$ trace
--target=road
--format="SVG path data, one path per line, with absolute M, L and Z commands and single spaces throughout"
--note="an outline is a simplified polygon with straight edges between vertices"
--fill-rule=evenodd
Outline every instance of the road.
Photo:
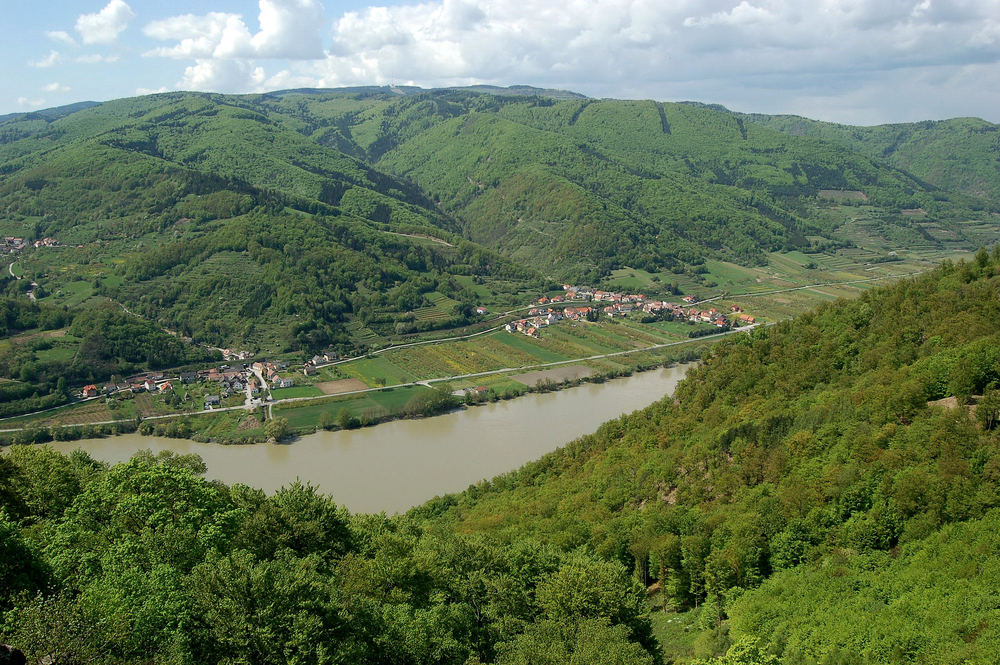
M 350 391 L 329 395 L 289 398 L 268 401 L 268 417 L 271 418 L 271 408 L 276 405 L 313 401 L 336 397 L 382 391 L 400 388 L 420 386 L 431 387 L 431 383 L 437 383 L 482 377 L 516 371 L 520 372 L 638 353 L 702 341 L 713 340 L 741 332 L 747 332 L 756 326 L 747 326 L 711 336 L 653 345 L 645 347 L 567 360 L 504 368 L 495 370 L 428 379 L 385 386 Z M 201 410 L 147 417 L 142 420 L 155 420 L 208 414 L 229 411 L 254 409 L 256 404 L 250 404 L 207 410 Z M 134 422 L 133 418 L 63 425 L 57 426 L 63 428 L 91 425 L 107 425 Z M 0 433 L 10 433 L 34 428 L 22 427 L 16 428 L 0 429 Z M 259 373 L 255 370 L 263 385 L 263 380 Z
M 470 379 L 516 371 L 527 371 L 649 351 L 701 341 L 713 340 L 739 332 L 747 331 L 755 326 L 747 326 L 726 332 L 700 338 L 657 344 L 645 347 L 560 361 L 505 368 L 482 372 L 427 379 L 387 386 L 370 388 L 328 395 L 267 400 L 269 418 L 273 405 L 312 401 L 336 396 L 360 394 L 420 385 L 429 387 L 434 383 Z M 903 274 L 837 282 L 826 282 L 767 291 L 736 294 L 721 294 L 699 301 L 694 305 L 724 299 L 731 300 L 769 295 L 828 286 L 838 286 L 895 279 L 919 275 L 931 269 L 926 269 Z M 413 342 L 386 347 L 364 355 L 331 362 L 316 367 L 325 367 L 358 360 L 367 356 L 419 345 L 434 344 L 473 338 L 501 330 L 504 326 L 500 325 L 489 329 L 465 335 Z M 152 420 L 199 415 L 235 410 L 247 410 L 255 408 L 260 402 L 251 399 L 248 393 L 248 403 L 240 406 L 177 413 L 146 418 Z M 125 423 L 131 420 L 113 420 L 60 426 L 67 427 Z M 497 315 L 498 319 L 537 306 L 533 304 L 513 309 Z M 259 371 L 255 371 L 265 392 L 269 389 Z M 0 432 L 16 432 L 27 428 L 0 429 Z M 19 418 L 34 414 L 22 414 Z

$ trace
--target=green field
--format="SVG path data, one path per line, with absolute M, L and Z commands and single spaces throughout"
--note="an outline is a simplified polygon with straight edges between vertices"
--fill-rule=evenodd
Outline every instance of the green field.
M 313 386 L 294 386 L 287 388 L 277 388 L 270 391 L 273 398 L 277 400 L 282 399 L 306 397 L 322 396 L 323 392 L 319 389 Z
M 375 391 L 358 396 L 312 401 L 302 405 L 278 405 L 273 408 L 274 416 L 287 418 L 291 429 L 298 431 L 312 431 L 317 425 L 325 413 L 329 422 L 334 422 L 342 410 L 347 409 L 354 417 L 374 419 L 395 415 L 419 392 L 429 390 L 422 385 L 381 391 Z
M 339 365 L 339 369 L 345 376 L 359 378 L 370 386 L 389 385 L 411 382 L 417 378 L 394 364 L 387 358 L 386 354 L 382 354 Z
M 676 335 L 682 338 L 687 338 L 691 332 L 714 329 L 717 330 L 715 326 L 709 323 L 694 323 L 686 321 L 659 321 L 648 325 L 654 328 Z

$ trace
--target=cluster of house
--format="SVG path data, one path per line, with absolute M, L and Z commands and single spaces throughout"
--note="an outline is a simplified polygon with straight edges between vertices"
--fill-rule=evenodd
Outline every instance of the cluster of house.
M 223 358 L 227 361 L 245 360 L 252 357 L 253 353 L 249 351 L 240 351 L 227 348 L 221 348 L 217 349 L 222 353 Z
M 648 299 L 642 294 L 630 294 L 598 290 L 568 284 L 563 286 L 566 295 L 543 296 L 538 299 L 538 305 L 549 305 L 528 310 L 528 317 L 508 323 L 505 328 L 509 333 L 520 333 L 537 339 L 540 329 L 563 319 L 578 320 L 586 317 L 596 311 L 610 318 L 627 316 L 636 311 L 654 315 L 668 314 L 677 320 L 711 323 L 722 329 L 735 324 L 746 325 L 755 323 L 755 318 L 743 312 L 741 306 L 733 305 L 730 309 L 730 317 L 712 307 L 706 310 L 689 307 L 699 301 L 696 296 L 683 296 L 681 304 Z M 598 307 L 587 306 L 579 307 L 571 305 L 558 309 L 550 305 L 568 301 L 606 302 L 610 304 Z
M 522 319 L 510 322 L 505 325 L 505 331 L 512 333 L 520 333 L 534 338 L 538 338 L 540 329 L 544 327 L 552 324 L 563 318 L 562 314 L 551 308 L 544 314 L 539 314 L 537 308 L 529 311 L 529 315 L 533 312 L 537 314 Z
M 2 247 L 2 253 L 15 254 L 21 251 L 27 246 L 27 242 L 23 238 L 7 236 L 4 239 Z
M 213 397 L 224 398 L 242 392 L 247 391 L 250 396 L 256 396 L 260 394 L 260 383 L 254 373 L 245 369 L 233 369 L 226 365 L 221 368 L 213 368 L 192 373 L 182 373 L 180 378 L 183 383 L 193 383 L 199 381 L 205 381 L 218 384 L 220 391 L 219 395 L 206 395 L 206 405 L 218 404 L 221 399 L 209 400 Z
M 205 395 L 205 408 L 220 404 L 222 399 L 244 392 L 251 397 L 260 395 L 262 388 L 260 376 L 274 388 L 292 387 L 295 383 L 291 378 L 283 377 L 278 372 L 288 368 L 288 363 L 256 362 L 249 366 L 233 367 L 227 365 L 181 373 L 175 377 L 166 377 L 162 372 L 152 372 L 134 376 L 119 384 L 109 383 L 100 388 L 93 384 L 85 386 L 82 391 L 82 398 L 88 398 L 127 392 L 135 393 L 146 392 L 161 394 L 171 391 L 176 383 L 189 384 L 203 382 L 218 384 L 218 393 Z
M 311 376 L 316 374 L 319 367 L 330 363 L 340 358 L 338 353 L 329 350 L 322 355 L 315 355 L 303 365 L 303 373 L 307 376 Z
M 256 361 L 251 365 L 252 369 L 257 371 L 267 381 L 275 388 L 286 388 L 294 386 L 294 382 L 291 378 L 281 377 L 278 373 L 279 369 L 287 369 L 287 363 L 277 363 Z
M 48 237 L 42 238 L 44 239 L 34 241 L 32 245 L 36 248 L 45 247 L 57 247 L 60 245 L 59 241 L 54 238 Z

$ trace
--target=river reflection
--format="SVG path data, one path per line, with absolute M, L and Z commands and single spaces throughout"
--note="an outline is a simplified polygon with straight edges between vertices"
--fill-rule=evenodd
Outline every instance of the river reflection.
M 353 431 L 320 432 L 302 437 L 292 443 L 227 446 L 130 434 L 111 438 L 51 443 L 63 453 L 80 448 L 98 459 L 112 463 L 124 461 L 141 449 L 199 454 L 208 466 L 207 476 L 230 484 L 239 482 L 271 492 L 297 479 L 311 482 L 354 512 L 400 512 L 440 494 L 462 490 L 472 483 L 515 469 L 597 428 L 602 422 L 646 406 L 672 392 L 688 368 L 687 364 L 597 384 L 587 384 L 554 393 L 536 394 L 425 419 L 396 421 Z

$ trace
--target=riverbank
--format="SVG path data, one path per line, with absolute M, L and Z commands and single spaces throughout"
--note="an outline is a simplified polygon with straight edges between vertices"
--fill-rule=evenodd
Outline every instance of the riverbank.
M 588 383 L 554 392 L 536 392 L 517 399 L 485 404 L 429 418 L 400 419 L 372 427 L 351 430 L 323 431 L 302 435 L 289 444 L 225 445 L 135 434 L 52 443 L 54 448 L 65 454 L 79 449 L 110 465 L 127 459 L 140 450 L 199 455 L 205 463 L 207 477 L 231 484 L 240 483 L 271 492 L 298 480 L 311 483 L 354 512 L 401 512 L 441 494 L 459 491 L 474 483 L 515 469 L 583 435 L 594 432 L 603 422 L 644 407 L 672 393 L 691 364 L 683 364 L 598 383 Z
M 562 390 L 586 383 L 595 383 L 696 359 L 718 336 L 708 339 L 669 343 L 600 356 L 619 360 L 613 367 L 593 368 L 593 357 L 551 362 L 454 377 L 441 378 L 352 391 L 336 395 L 282 399 L 251 408 L 237 407 L 129 419 L 94 421 L 75 424 L 30 424 L 0 432 L 0 445 L 45 443 L 133 433 L 224 444 L 247 444 L 286 439 L 322 430 L 354 429 L 402 419 L 421 418 L 481 404 L 513 399 L 527 394 Z M 467 384 L 471 380 L 483 382 L 461 399 L 454 399 L 450 393 L 455 383 Z M 570 372 L 571 378 L 557 378 L 566 368 L 590 368 L 583 374 Z M 545 377 L 550 372 L 555 378 Z

